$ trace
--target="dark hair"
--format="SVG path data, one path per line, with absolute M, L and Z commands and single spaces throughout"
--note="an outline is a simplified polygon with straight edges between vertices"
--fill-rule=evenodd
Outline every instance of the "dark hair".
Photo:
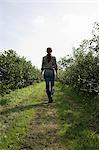
M 47 49 L 47 53 L 52 52 L 52 50 L 49 46 Z
M 48 52 L 47 56 L 48 64 L 51 60 L 51 54 L 52 50 L 49 46 L 47 49 L 47 54 Z

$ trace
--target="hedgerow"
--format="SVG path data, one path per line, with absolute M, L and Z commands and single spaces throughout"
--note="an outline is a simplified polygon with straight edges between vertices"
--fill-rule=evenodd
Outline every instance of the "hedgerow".
M 39 82 L 41 78 L 40 72 L 34 65 L 33 67 L 31 61 L 26 61 L 26 58 L 18 56 L 18 54 L 13 50 L 7 50 L 9 51 L 4 51 L 4 52 L 0 54 L 0 95 L 2 95 L 6 93 L 8 93 L 12 90 L 14 90 L 18 88 L 20 88 L 33 84 L 35 80 L 36 81 Z
M 85 93 L 89 95 L 97 95 L 99 92 L 99 24 L 95 22 L 94 25 L 94 29 L 93 27 L 92 33 L 93 35 L 91 39 L 87 40 L 83 40 L 81 44 L 80 44 L 78 48 L 73 48 L 73 56 L 65 56 L 63 59 L 62 57 L 58 63 L 59 65 L 59 79 L 62 83 L 67 84 L 71 86 L 77 90 L 78 91 Z

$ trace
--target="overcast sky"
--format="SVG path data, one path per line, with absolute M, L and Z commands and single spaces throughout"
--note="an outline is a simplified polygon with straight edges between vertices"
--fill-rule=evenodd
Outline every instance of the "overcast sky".
M 72 53 L 72 47 L 77 47 L 83 39 L 87 39 L 91 37 L 91 32 L 93 25 L 94 22 L 97 21 L 99 22 L 99 5 L 98 0 L 43 0 L 0 0 L 0 52 L 4 51 L 5 50 L 12 49 L 16 51 L 20 56 L 24 56 L 28 59 L 26 60 L 31 60 L 32 64 L 40 68 L 41 66 L 42 57 L 47 54 L 46 53 L 46 48 L 48 47 L 52 47 L 53 51 L 53 55 L 56 56 L 57 60 L 59 60 L 59 58 Z

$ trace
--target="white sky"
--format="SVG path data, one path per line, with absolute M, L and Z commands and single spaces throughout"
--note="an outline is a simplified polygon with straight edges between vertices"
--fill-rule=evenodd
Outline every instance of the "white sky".
M 26 60 L 31 60 L 32 64 L 40 68 L 41 66 L 42 57 L 47 54 L 46 53 L 46 48 L 51 46 L 53 50 L 52 54 L 56 56 L 57 60 L 59 60 L 59 58 L 72 53 L 72 47 L 75 47 L 80 44 L 80 42 L 84 39 L 90 38 L 91 36 L 91 32 L 93 25 L 94 22 L 97 21 L 99 22 L 99 1 L 97 0 L 43 0 L 0 0 L 0 50 L 1 52 L 5 50 L 12 49 L 14 49 L 20 56 L 24 56 L 28 59 Z

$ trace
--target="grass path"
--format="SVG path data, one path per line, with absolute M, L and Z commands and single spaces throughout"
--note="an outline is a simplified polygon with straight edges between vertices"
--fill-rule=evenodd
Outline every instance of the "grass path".
M 0 150 L 99 150 L 99 129 L 97 119 L 98 121 L 98 98 L 87 103 L 82 97 L 78 95 L 68 87 L 64 87 L 60 84 L 56 82 L 55 93 L 53 97 L 54 102 L 48 105 L 48 100 L 45 93 L 45 87 L 44 83 L 40 83 L 33 86 L 31 86 L 15 91 L 8 95 L 5 95 L 4 99 L 7 104 L 0 106 L 0 113 L 1 111 L 0 120 Z
M 22 139 L 24 137 L 28 130 L 28 126 L 31 120 L 32 119 L 33 119 L 37 110 L 38 105 L 41 101 L 41 97 L 43 97 L 44 93 L 44 85 L 45 84 L 42 83 L 38 84 L 21 89 L 15 91 L 10 93 L 11 94 L 5 95 L 5 97 L 3 99 L 4 100 L 6 101 L 6 104 L 0 106 L 0 150 L 18 150 Z M 2 98 L 1 100 L 2 101 Z
M 24 140 L 23 139 L 23 144 L 21 145 L 20 150 L 65 150 L 64 145 L 63 147 L 60 141 L 61 141 L 59 134 L 60 129 L 58 123 L 58 117 L 55 110 L 55 103 L 51 104 L 48 104 L 47 99 L 46 97 L 43 97 L 42 102 L 40 105 L 36 114 L 35 120 L 30 123 L 29 127 L 29 131 L 26 136 Z

